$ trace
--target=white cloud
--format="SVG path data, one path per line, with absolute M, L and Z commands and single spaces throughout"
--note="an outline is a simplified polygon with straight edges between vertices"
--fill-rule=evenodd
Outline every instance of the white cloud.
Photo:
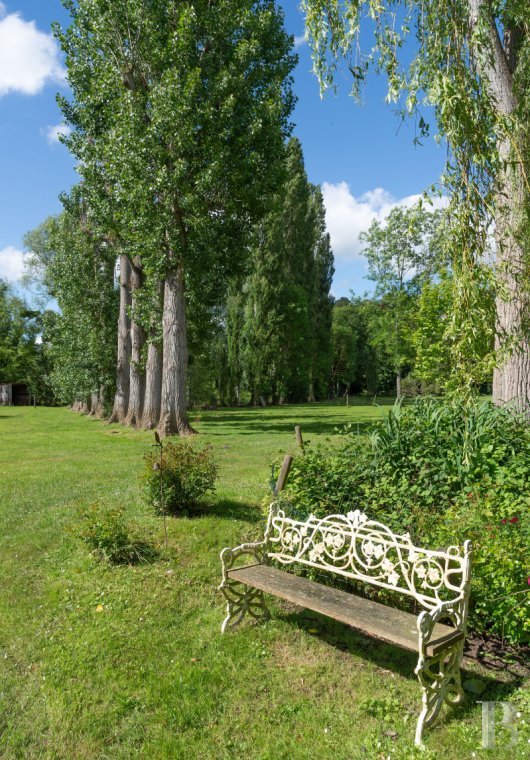
M 71 134 L 72 130 L 69 126 L 62 124 L 53 126 L 49 126 L 45 131 L 46 137 L 49 144 L 57 143 L 61 141 L 59 139 L 60 135 L 67 136 Z
M 297 49 L 303 46 L 307 41 L 305 34 L 301 35 L 295 35 L 294 40 L 294 47 Z
M 13 92 L 31 95 L 38 94 L 48 82 L 65 82 L 65 73 L 59 58 L 59 49 L 52 36 L 38 30 L 34 21 L 26 21 L 17 13 L 6 14 L 5 5 L 0 1 L 0 96 Z
M 10 282 L 15 282 L 21 277 L 24 272 L 24 262 L 26 254 L 12 246 L 9 246 L 0 250 L 0 278 L 6 279 Z
M 376 188 L 366 192 L 357 198 L 352 195 L 350 188 L 346 182 L 342 182 L 335 184 L 324 182 L 322 186 L 323 197 L 326 210 L 326 221 L 335 257 L 347 260 L 352 260 L 361 256 L 362 245 L 359 239 L 359 234 L 367 230 L 374 219 L 382 222 L 395 206 L 411 207 L 421 198 L 420 194 L 411 195 L 398 200 L 390 193 L 381 188 Z M 448 204 L 445 198 L 434 198 L 433 203 L 433 208 L 441 208 Z

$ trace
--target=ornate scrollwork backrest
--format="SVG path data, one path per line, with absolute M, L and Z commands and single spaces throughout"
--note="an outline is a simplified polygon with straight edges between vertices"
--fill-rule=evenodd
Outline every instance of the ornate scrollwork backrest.
M 369 519 L 363 512 L 356 510 L 344 515 L 329 515 L 323 518 L 310 517 L 305 521 L 290 519 L 272 503 L 265 538 L 268 546 L 267 556 L 285 565 L 297 563 L 338 574 L 344 577 L 357 580 L 412 596 L 426 609 L 431 609 L 446 601 L 465 601 L 469 578 L 470 542 L 461 547 L 452 546 L 444 550 L 428 550 L 414 545 L 409 534 L 396 535 L 384 524 Z

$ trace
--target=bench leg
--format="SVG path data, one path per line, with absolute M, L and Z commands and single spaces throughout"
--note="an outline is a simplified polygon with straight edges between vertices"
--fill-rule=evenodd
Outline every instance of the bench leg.
M 415 745 L 422 746 L 423 729 L 433 724 L 437 718 L 444 702 L 451 704 L 457 704 L 463 700 L 464 696 L 461 684 L 460 667 L 464 645 L 463 641 L 458 643 L 453 647 L 434 657 L 426 657 L 420 656 L 415 672 L 418 677 L 422 690 L 422 710 L 418 720 L 415 739 Z
M 247 614 L 257 620 L 265 620 L 269 618 L 270 614 L 264 600 L 264 592 L 235 581 L 229 581 L 222 584 L 220 589 L 227 600 L 227 615 L 222 625 L 221 632 L 223 633 L 239 624 Z

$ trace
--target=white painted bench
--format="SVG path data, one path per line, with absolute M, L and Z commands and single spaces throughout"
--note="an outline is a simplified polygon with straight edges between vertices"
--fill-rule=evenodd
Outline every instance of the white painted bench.
M 238 624 L 248 614 L 255 619 L 265 619 L 269 614 L 263 597 L 266 592 L 343 622 L 367 634 L 420 654 L 415 671 L 422 689 L 422 708 L 417 725 L 415 743 L 421 746 L 423 729 L 435 721 L 444 702 L 457 703 L 464 699 L 460 679 L 460 664 L 463 651 L 469 600 L 471 543 L 467 540 L 462 548 L 451 546 L 446 551 L 425 549 L 413 545 L 409 534 L 396 535 L 387 526 L 372 520 L 358 510 L 342 515 L 330 515 L 322 519 L 311 516 L 304 522 L 291 519 L 273 502 L 263 541 L 223 550 L 221 554 L 223 576 L 220 589 L 227 600 L 227 616 L 222 625 L 222 633 Z M 418 616 L 275 568 L 272 563 L 285 566 L 304 565 L 414 598 L 421 609 Z M 247 558 L 247 564 L 238 567 L 238 559 Z

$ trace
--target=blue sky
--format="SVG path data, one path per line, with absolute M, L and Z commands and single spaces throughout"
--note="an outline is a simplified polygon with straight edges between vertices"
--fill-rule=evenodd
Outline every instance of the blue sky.
M 383 78 L 371 76 L 365 86 L 362 106 L 357 106 L 349 95 L 350 80 L 345 73 L 338 76 L 339 94 L 329 93 L 321 100 L 317 81 L 313 74 L 309 46 L 303 41 L 304 23 L 296 0 L 282 0 L 287 28 L 296 38 L 300 60 L 295 73 L 295 89 L 298 101 L 293 117 L 294 133 L 302 142 L 309 179 L 323 186 L 328 225 L 336 258 L 336 274 L 333 286 L 334 296 L 348 295 L 351 289 L 360 294 L 371 286 L 364 278 L 366 270 L 357 235 L 376 217 L 382 219 L 397 202 L 408 203 L 441 175 L 446 153 L 431 140 L 422 147 L 414 147 L 414 124 L 402 124 L 385 103 L 386 88 Z M 2 181 L 0 185 L 0 275 L 16 282 L 23 265 L 23 235 L 49 215 L 60 211 L 59 193 L 77 181 L 74 164 L 66 149 L 56 138 L 61 116 L 55 101 L 57 91 L 67 92 L 61 56 L 49 33 L 52 21 L 69 22 L 59 0 L 0 0 L 0 161 Z

